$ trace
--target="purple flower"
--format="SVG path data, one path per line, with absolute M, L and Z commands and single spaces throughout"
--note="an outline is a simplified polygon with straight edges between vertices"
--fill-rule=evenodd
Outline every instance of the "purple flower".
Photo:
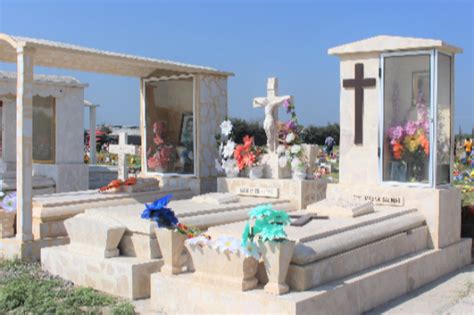
M 284 101 L 282 105 L 283 105 L 283 106 L 286 110 L 287 113 L 290 113 L 291 111 L 291 105 L 288 99 Z
M 397 127 L 393 127 L 389 128 L 388 132 L 390 140 L 399 140 L 403 137 L 404 133 L 404 130 L 402 126 L 395 126 Z
M 5 211 L 10 212 L 15 212 L 16 210 L 16 205 L 17 199 L 16 192 L 14 192 L 5 196 L 1 203 L 1 206 Z
M 295 130 L 297 126 L 297 125 L 294 121 L 290 120 L 286 123 L 286 128 L 288 128 L 290 130 Z
M 413 121 L 408 121 L 405 126 L 405 131 L 407 135 L 411 136 L 415 134 L 418 128 L 417 125 L 417 123 Z

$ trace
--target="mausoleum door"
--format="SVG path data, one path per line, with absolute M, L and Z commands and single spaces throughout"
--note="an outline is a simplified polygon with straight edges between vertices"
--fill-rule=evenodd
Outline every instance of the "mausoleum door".
M 55 163 L 56 146 L 55 148 L 56 140 L 56 108 L 55 98 L 51 96 L 45 97 L 34 95 L 33 100 L 33 146 L 32 150 L 34 163 L 42 163 L 51 164 Z
M 403 183 L 414 185 L 431 185 L 433 176 L 432 168 L 433 162 L 433 121 L 432 117 L 433 109 L 433 83 L 432 51 L 427 52 L 397 53 L 382 55 L 381 62 L 382 71 L 381 124 L 380 144 L 381 148 L 381 173 L 383 182 Z
M 144 153 L 146 160 L 146 173 L 162 175 L 194 175 L 196 158 L 195 141 L 195 130 L 194 79 L 191 75 L 186 77 L 149 79 L 144 81 L 145 87 L 145 143 Z

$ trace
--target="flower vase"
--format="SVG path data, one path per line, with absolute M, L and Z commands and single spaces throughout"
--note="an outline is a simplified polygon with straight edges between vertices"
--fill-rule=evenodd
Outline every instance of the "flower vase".
M 285 240 L 281 242 L 272 241 L 268 242 L 260 242 L 260 247 L 268 279 L 268 283 L 265 285 L 264 290 L 269 293 L 277 295 L 285 294 L 290 290 L 286 282 L 286 278 L 293 253 L 295 245 L 295 241 Z
M 259 166 L 254 166 L 250 168 L 249 173 L 249 178 L 254 179 L 259 179 L 263 177 L 263 166 L 261 165 L 257 165 Z
M 223 286 L 240 291 L 248 291 L 256 288 L 258 283 L 256 276 L 258 267 L 258 261 L 252 257 L 246 257 L 241 253 L 235 253 L 227 251 L 223 252 L 213 248 L 207 244 L 202 245 L 192 244 L 184 244 L 187 250 L 191 259 L 192 265 L 194 270 L 193 277 L 201 282 L 217 286 Z
M 182 255 L 184 248 L 184 243 L 187 238 L 185 235 L 173 230 L 164 228 L 159 228 L 155 227 L 155 234 L 157 238 L 164 264 L 161 270 L 162 273 L 167 274 L 173 274 L 173 275 L 181 273 L 184 263 Z
M 12 211 L 4 211 L 6 210 L 0 208 L 0 239 L 13 237 L 15 234 L 14 228 L 16 216 L 16 212 Z
M 292 179 L 299 180 L 305 180 L 307 175 L 306 168 L 306 167 L 302 168 L 296 168 L 292 169 Z
M 226 175 L 226 177 L 231 178 L 235 178 L 239 176 L 239 172 L 238 168 L 233 168 L 229 169 L 226 169 L 225 173 Z

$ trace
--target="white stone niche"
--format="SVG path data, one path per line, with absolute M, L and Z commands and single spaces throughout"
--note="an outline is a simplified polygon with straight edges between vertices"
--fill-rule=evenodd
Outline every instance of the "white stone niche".
M 188 188 L 197 194 L 216 190 L 217 173 L 215 167 L 215 160 L 218 156 L 215 139 L 215 135 L 220 131 L 219 126 L 227 115 L 227 76 L 196 74 L 174 76 L 161 76 L 142 79 L 141 94 L 141 127 L 144 146 L 142 153 L 142 170 L 145 176 L 158 177 L 162 185 L 172 188 Z M 165 155 L 169 156 L 168 162 Z
M 64 192 L 88 189 L 88 166 L 84 164 L 84 125 L 83 120 L 84 98 L 84 90 L 87 84 L 83 84 L 76 79 L 71 77 L 46 75 L 35 75 L 33 85 L 33 175 L 49 178 L 55 182 L 55 192 Z M 7 180 L 11 178 L 14 184 L 16 164 L 16 73 L 0 71 L 1 134 L 0 174 Z

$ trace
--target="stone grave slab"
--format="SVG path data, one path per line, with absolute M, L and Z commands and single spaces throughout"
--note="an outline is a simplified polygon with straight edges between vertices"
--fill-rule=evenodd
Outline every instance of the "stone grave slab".
M 64 220 L 83 212 L 87 209 L 99 207 L 103 207 L 123 205 L 142 204 L 146 202 L 150 202 L 171 192 L 177 199 L 190 197 L 194 194 L 189 190 L 178 190 L 156 190 L 130 193 L 126 192 L 112 193 L 100 193 L 96 190 L 92 190 L 62 193 L 52 194 L 37 196 L 33 198 L 33 234 L 35 239 L 53 238 L 62 237 L 67 235 L 64 225 Z
M 233 193 L 209 193 L 207 194 L 199 195 L 192 198 L 191 201 L 198 203 L 213 204 L 219 205 L 239 202 L 240 200 L 239 196 Z
M 321 216 L 338 217 L 355 217 L 364 215 L 370 213 L 374 212 L 374 206 L 373 202 L 369 201 L 358 201 L 352 200 L 352 201 L 340 199 L 325 199 L 309 205 L 308 204 L 307 211 L 316 213 Z

